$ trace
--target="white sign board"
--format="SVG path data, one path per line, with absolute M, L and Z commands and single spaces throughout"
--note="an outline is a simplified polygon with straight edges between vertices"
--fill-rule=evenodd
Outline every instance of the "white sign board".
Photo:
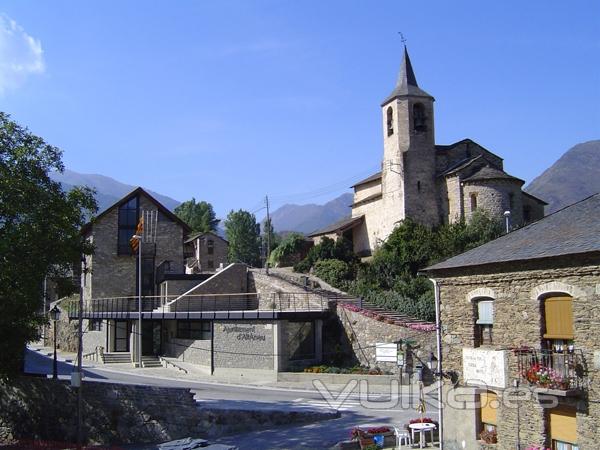
M 506 352 L 502 351 L 468 348 L 463 348 L 463 377 L 466 384 L 503 388 L 507 388 L 506 381 Z
M 376 343 L 376 361 L 381 362 L 392 362 L 397 363 L 397 344 L 391 343 Z

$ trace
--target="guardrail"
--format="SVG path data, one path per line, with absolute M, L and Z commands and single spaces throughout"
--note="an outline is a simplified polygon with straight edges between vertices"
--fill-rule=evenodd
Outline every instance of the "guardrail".
M 275 317 L 281 313 L 324 312 L 329 309 L 329 300 L 325 297 L 309 292 L 292 293 L 271 293 L 264 295 L 253 293 L 209 294 L 190 294 L 183 297 L 145 296 L 141 298 L 141 311 L 145 318 L 195 317 L 199 314 L 208 319 L 211 314 L 214 318 Z M 86 318 L 104 318 L 127 319 L 137 317 L 140 309 L 140 299 L 136 296 L 125 297 L 103 298 L 89 300 L 84 302 L 82 314 Z M 67 308 L 68 316 L 73 318 L 78 316 L 78 303 L 70 303 Z
M 517 357 L 519 372 L 524 379 L 532 386 L 563 391 L 576 390 L 585 388 L 586 368 L 585 361 L 581 350 L 575 349 L 567 350 L 560 352 L 550 350 L 518 349 L 514 351 Z

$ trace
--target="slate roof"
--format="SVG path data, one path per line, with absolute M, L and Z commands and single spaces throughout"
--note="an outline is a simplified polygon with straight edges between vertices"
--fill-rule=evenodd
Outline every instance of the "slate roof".
M 326 234 L 330 234 L 339 231 L 343 231 L 347 229 L 352 228 L 362 222 L 365 216 L 360 216 L 358 217 L 351 217 L 345 218 L 328 226 L 308 234 L 308 237 L 313 237 Z
M 524 261 L 536 259 L 595 252 L 600 252 L 600 194 L 596 194 L 547 216 L 540 220 L 462 254 L 426 268 L 423 272 L 432 272 L 506 262 Z
M 180 225 L 184 230 L 184 232 L 191 232 L 191 227 L 172 212 L 145 190 L 140 187 L 136 187 L 136 188 L 109 207 L 107 208 L 89 222 L 84 225 L 81 230 L 82 234 L 87 234 L 92 228 L 94 223 L 100 220 L 109 213 L 109 212 L 125 203 L 135 196 L 140 194 L 145 196 L 153 203 L 154 203 L 158 210 L 170 219 Z
M 187 237 L 184 242 L 185 243 L 189 243 L 204 235 L 210 235 L 224 241 L 228 243 L 228 241 L 217 234 L 213 232 L 196 232 L 198 233 L 193 233 L 187 236 Z
M 524 181 L 520 179 L 510 175 L 503 171 L 489 166 L 484 166 L 479 170 L 469 177 L 466 178 L 462 181 L 467 182 L 480 181 L 484 180 L 503 179 L 519 181 L 519 182 L 524 183 Z
M 396 97 L 403 96 L 412 96 L 433 98 L 431 95 L 419 88 L 416 79 L 407 50 L 405 45 L 403 58 L 400 71 L 395 88 L 389 96 L 382 102 L 382 106 L 386 104 Z
M 475 161 L 483 157 L 482 155 L 478 155 L 473 157 L 463 159 L 452 165 L 439 175 L 442 176 L 446 176 L 452 174 L 461 170 L 467 167 Z
M 358 182 L 351 186 L 351 188 L 353 188 L 360 185 L 369 183 L 370 182 L 380 179 L 382 176 L 382 172 L 380 171 Z

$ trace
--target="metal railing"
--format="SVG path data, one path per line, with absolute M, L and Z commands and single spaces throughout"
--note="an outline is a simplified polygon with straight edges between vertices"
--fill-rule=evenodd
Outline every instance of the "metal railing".
M 581 350 L 575 349 L 568 351 L 559 352 L 550 350 L 519 349 L 515 351 L 518 361 L 518 367 L 520 375 L 531 385 L 549 389 L 562 390 L 576 390 L 585 388 L 585 380 L 587 372 L 585 361 Z
M 255 312 L 254 316 L 269 317 L 274 317 L 281 313 L 324 312 L 329 309 L 329 300 L 325 297 L 308 292 L 292 293 L 271 293 L 262 295 L 254 293 L 209 294 L 191 294 L 183 296 L 146 296 L 141 298 L 141 310 L 145 318 L 165 318 L 174 317 L 181 318 L 211 314 L 215 317 L 224 318 L 234 317 L 243 318 L 245 312 Z M 86 318 L 105 318 L 128 319 L 137 317 L 139 309 L 139 298 L 136 296 L 92 299 L 84 302 L 82 314 Z M 73 318 L 78 316 L 78 304 L 74 302 L 67 305 L 67 314 Z

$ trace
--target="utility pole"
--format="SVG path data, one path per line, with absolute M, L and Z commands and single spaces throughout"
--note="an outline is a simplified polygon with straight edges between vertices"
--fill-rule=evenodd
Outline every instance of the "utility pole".
M 271 232 L 271 228 L 272 226 L 270 218 L 269 209 L 269 202 L 268 195 L 266 195 L 265 198 L 266 203 L 267 219 L 267 240 L 266 259 L 265 263 L 266 271 L 267 276 L 269 273 L 269 260 L 270 254 Z

